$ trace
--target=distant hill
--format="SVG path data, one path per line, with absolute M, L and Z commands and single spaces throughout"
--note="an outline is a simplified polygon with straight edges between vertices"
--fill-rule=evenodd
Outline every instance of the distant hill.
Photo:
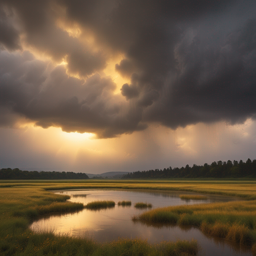
M 103 179 L 101 178 L 114 179 L 119 179 L 123 177 L 123 176 L 128 174 L 131 172 L 105 172 L 107 173 L 95 174 L 88 174 L 87 172 L 88 177 L 91 178 L 96 178 Z
M 88 179 L 89 177 L 84 173 L 64 172 L 54 172 L 56 171 L 51 172 L 41 171 L 42 172 L 36 171 L 23 171 L 17 168 L 13 169 L 9 168 L 5 168 L 0 170 L 0 179 L 11 180 L 11 179 L 16 180 L 40 179 L 45 179 L 49 180 L 54 179 Z

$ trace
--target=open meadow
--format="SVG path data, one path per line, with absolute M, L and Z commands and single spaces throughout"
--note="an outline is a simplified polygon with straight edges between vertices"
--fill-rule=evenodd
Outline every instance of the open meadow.
M 48 190 L 94 188 L 149 189 L 182 191 L 188 191 L 198 193 L 227 195 L 240 197 L 240 201 L 194 205 L 176 206 L 154 209 L 133 217 L 134 221 L 138 221 L 147 225 L 163 226 L 168 225 L 178 225 L 182 227 L 195 227 L 199 229 L 206 235 L 217 239 L 222 238 L 228 243 L 248 246 L 256 256 L 256 181 L 243 180 L 239 181 L 231 180 L 158 180 L 142 180 L 138 181 L 130 180 L 88 180 L 83 181 L 71 180 L 67 181 L 0 181 L 0 255 L 7 255 L 131 255 L 197 255 L 198 251 L 197 241 L 164 242 L 159 244 L 151 244 L 146 241 L 137 239 L 131 240 L 123 239 L 108 243 L 99 243 L 89 239 L 73 238 L 65 236 L 57 236 L 50 232 L 41 234 L 35 233 L 28 228 L 32 221 L 44 216 L 78 211 L 84 208 L 84 204 L 67 202 L 68 196 L 55 194 Z

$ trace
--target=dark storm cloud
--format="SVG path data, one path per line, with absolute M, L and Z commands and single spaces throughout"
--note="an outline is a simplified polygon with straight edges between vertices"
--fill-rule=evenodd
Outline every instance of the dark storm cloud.
M 121 92 L 123 96 L 125 96 L 127 100 L 131 99 L 138 96 L 139 93 L 137 88 L 135 87 L 137 86 L 131 86 L 127 84 L 124 84 L 122 87 Z
M 8 16 L 6 12 L 2 9 L 0 9 L 0 44 L 1 44 L 6 48 L 9 50 L 13 50 L 20 49 L 19 34 L 17 30 L 13 25 L 10 19 L 8 19 Z
M 55 61 L 60 62 L 67 57 L 68 63 L 68 69 L 72 72 L 81 76 L 87 76 L 92 74 L 93 72 L 98 71 L 105 67 L 105 56 L 100 52 L 92 52 L 88 45 L 83 44 L 78 40 L 72 37 L 65 31 L 56 26 L 57 19 L 56 12 L 59 11 L 54 9 L 55 5 L 55 1 L 45 0 L 47 1 L 36 1 L 32 0 L 24 1 L 9 0 L 11 1 L 0 0 L 5 8 L 9 10 L 13 10 L 17 13 L 20 29 L 20 33 L 23 33 L 25 44 L 51 57 Z
M 67 131 L 94 132 L 103 138 L 146 128 L 145 123 L 158 122 L 172 128 L 200 122 L 211 122 L 225 120 L 231 123 L 243 122 L 246 118 L 255 116 L 256 108 L 256 17 L 255 12 L 256 4 L 254 0 L 242 1 L 224 0 L 220 1 L 190 0 L 150 0 L 146 2 L 141 0 L 110 0 L 80 1 L 56 0 L 36 1 L 0 0 L 1 13 L 0 28 L 4 33 L 0 35 L 0 41 L 8 50 L 19 49 L 19 39 L 22 35 L 22 45 L 35 50 L 48 56 L 56 62 L 67 61 L 67 72 L 86 78 L 86 82 L 68 76 L 63 67 L 52 68 L 49 63 L 38 61 L 26 52 L 22 55 L 12 54 L 2 51 L 0 62 L 0 101 L 1 111 L 7 111 L 15 116 L 19 115 L 35 122 L 42 127 L 59 126 Z M 122 76 L 130 78 L 130 84 L 123 84 L 120 97 L 114 94 L 115 85 L 110 79 L 98 74 L 105 68 L 109 59 L 117 54 L 121 54 L 125 57 L 116 65 L 116 69 Z M 57 25 L 59 21 L 68 26 L 79 26 L 82 35 L 76 39 Z M 13 118 L 8 118 L 6 113 L 1 123 L 13 123 Z M 94 38 L 94 47 L 86 41 L 88 37 Z
M 161 101 L 157 102 L 152 108 L 147 110 L 146 115 L 146 119 L 152 121 L 158 121 L 173 128 L 199 122 L 210 122 L 214 121 L 225 120 L 233 124 L 243 122 L 246 118 L 255 116 L 256 104 L 256 39 L 256 19 L 248 21 L 241 29 L 234 31 L 225 37 L 221 43 L 216 45 L 205 44 L 205 39 L 199 35 L 195 35 L 192 39 L 185 36 L 176 49 L 177 64 L 179 71 L 169 87 L 166 88 L 166 94 L 161 96 Z
M 67 131 L 90 132 L 95 132 L 101 137 L 111 137 L 117 134 L 127 133 L 145 128 L 138 124 L 142 116 L 137 112 L 133 112 L 122 105 L 119 96 L 113 97 L 113 91 L 116 87 L 110 79 L 102 78 L 97 74 L 87 79 L 85 83 L 78 79 L 70 77 L 66 74 L 65 69 L 61 66 L 52 69 L 45 63 L 34 59 L 28 53 L 24 53 L 23 56 L 10 54 L 3 51 L 0 55 L 0 108 L 7 113 L 16 113 L 29 120 L 33 120 L 36 124 L 46 128 L 50 126 L 61 126 L 63 130 Z M 5 118 L 1 120 L 1 123 L 13 121 Z M 3 114 L 1 117 L 7 116 Z M 9 123 L 4 124 L 9 126 Z
M 116 67 L 116 71 L 118 71 L 121 75 L 125 77 L 125 76 L 130 77 L 136 70 L 136 68 L 134 67 L 132 62 L 126 59 L 124 59 L 119 63 L 121 64 L 116 64 L 115 69 Z

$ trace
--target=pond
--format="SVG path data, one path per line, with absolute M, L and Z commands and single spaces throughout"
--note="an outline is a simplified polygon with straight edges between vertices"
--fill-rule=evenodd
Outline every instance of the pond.
M 198 204 L 217 202 L 226 202 L 236 200 L 238 198 L 213 195 L 207 195 L 207 200 L 184 200 L 178 197 L 181 194 L 195 194 L 195 193 L 168 191 L 132 190 L 86 189 L 82 190 L 68 190 L 58 191 L 54 193 L 68 195 L 71 197 L 68 201 L 82 203 L 85 205 L 93 201 L 111 200 L 117 203 L 115 207 L 108 209 L 94 211 L 86 209 L 76 213 L 59 215 L 60 216 L 51 216 L 39 220 L 32 223 L 30 227 L 34 232 L 41 232 L 50 231 L 56 234 L 87 238 L 100 242 L 107 242 L 123 238 L 140 238 L 146 240 L 151 243 L 158 243 L 162 241 L 193 240 L 197 240 L 201 249 L 199 255 L 215 256 L 218 255 L 232 256 L 241 255 L 246 256 L 252 255 L 250 251 L 243 248 L 236 248 L 227 244 L 223 241 L 207 237 L 198 229 L 194 228 L 186 229 L 182 229 L 178 226 L 170 227 L 158 227 L 148 226 L 139 222 L 133 222 L 132 217 L 140 214 L 149 209 L 137 209 L 134 207 L 135 203 L 140 202 L 148 203 L 152 204 L 152 209 L 160 207 L 181 205 Z M 132 201 L 132 206 L 117 206 L 118 201 Z

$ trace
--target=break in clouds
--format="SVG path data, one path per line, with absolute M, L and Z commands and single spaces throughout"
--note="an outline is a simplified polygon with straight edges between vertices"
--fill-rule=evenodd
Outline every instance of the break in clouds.
M 40 1 L 0 0 L 0 126 L 13 126 L 22 119 L 45 128 L 52 126 L 60 127 L 65 131 L 91 132 L 106 138 L 145 129 L 151 123 L 159 123 L 173 129 L 191 124 L 224 121 L 232 124 L 244 122 L 248 118 L 254 118 L 256 113 L 256 0 L 239 1 L 231 0 L 212 1 L 198 0 L 151 0 L 147 1 L 135 0 L 100 0 L 88 1 L 48 0 Z M 115 64 L 115 71 L 131 82 L 121 85 L 116 85 L 112 77 L 103 72 L 110 62 L 119 56 L 123 58 Z M 121 93 L 116 93 L 117 86 L 121 86 Z M 56 65 L 65 61 L 66 65 Z

